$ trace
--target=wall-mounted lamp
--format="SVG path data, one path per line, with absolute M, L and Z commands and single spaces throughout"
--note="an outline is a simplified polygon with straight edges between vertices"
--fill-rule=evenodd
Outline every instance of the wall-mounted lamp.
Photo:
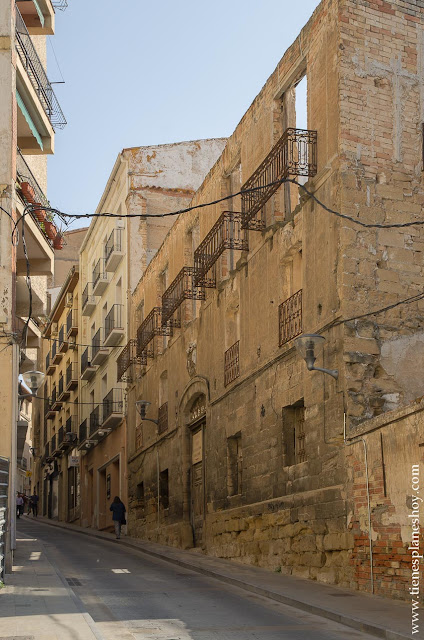
M 23 398 L 31 396 L 36 396 L 37 391 L 44 381 L 45 375 L 43 372 L 37 371 L 31 370 L 33 371 L 28 371 L 22 374 L 22 378 L 26 386 L 31 390 L 31 394 L 20 394 L 19 397 Z
M 146 418 L 146 414 L 147 410 L 151 403 L 147 401 L 143 400 L 137 400 L 135 404 L 137 411 L 139 414 L 142 420 L 150 421 L 158 425 L 158 420 L 150 419 L 151 418 Z
M 294 343 L 297 350 L 306 362 L 308 371 L 316 370 L 325 373 L 336 379 L 338 378 L 338 370 L 333 370 L 317 367 L 315 366 L 315 362 L 319 354 L 323 352 L 323 347 L 325 340 L 324 336 L 316 334 L 304 334 L 295 339 Z

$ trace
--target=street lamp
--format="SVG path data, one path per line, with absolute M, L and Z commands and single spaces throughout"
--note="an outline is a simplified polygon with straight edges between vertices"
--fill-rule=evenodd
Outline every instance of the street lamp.
M 150 421 L 158 425 L 158 420 L 150 419 L 151 418 L 146 418 L 146 414 L 147 410 L 151 403 L 148 401 L 143 400 L 139 400 L 135 402 L 135 404 L 136 408 L 142 420 Z
M 338 378 L 338 370 L 332 370 L 314 366 L 319 353 L 322 353 L 325 340 L 324 336 L 316 334 L 304 334 L 295 339 L 295 346 L 297 350 L 306 362 L 308 371 L 319 371 L 329 375 L 336 379 Z
M 28 371 L 22 374 L 22 378 L 26 386 L 31 390 L 31 394 L 26 394 L 22 397 L 25 397 L 29 395 L 36 396 L 37 391 L 44 381 L 45 375 L 43 372 L 37 371 Z

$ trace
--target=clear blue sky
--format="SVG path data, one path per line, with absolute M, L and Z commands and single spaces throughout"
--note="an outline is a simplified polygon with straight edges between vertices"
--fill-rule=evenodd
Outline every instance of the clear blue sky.
M 197 0 L 163 0 L 159 2 L 139 0 L 69 0 L 68 9 L 56 12 L 56 33 L 47 44 L 49 79 L 54 82 L 62 79 L 53 53 L 52 44 L 66 84 L 53 85 L 68 122 L 66 129 L 56 131 L 56 154 L 49 158 L 48 198 L 53 206 L 70 213 L 86 213 L 95 210 L 118 153 L 125 147 L 171 143 L 186 140 L 229 136 L 288 48 L 319 4 L 319 0 L 302 0 L 295 5 L 289 0 L 216 0 L 211 4 Z

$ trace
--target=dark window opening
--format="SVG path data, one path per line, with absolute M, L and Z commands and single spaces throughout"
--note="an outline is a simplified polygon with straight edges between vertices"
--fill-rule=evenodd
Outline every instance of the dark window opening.
M 137 484 L 136 491 L 136 496 L 140 507 L 144 508 L 144 502 L 145 498 L 144 489 L 144 482 L 141 482 Z
M 227 439 L 227 483 L 228 495 L 231 496 L 242 494 L 242 450 L 241 433 Z
M 160 472 L 159 479 L 159 492 L 160 502 L 165 510 L 169 508 L 169 486 L 168 469 Z
M 302 399 L 292 405 L 282 408 L 283 428 L 283 448 L 284 466 L 289 466 L 306 461 L 305 441 L 304 420 L 304 400 Z

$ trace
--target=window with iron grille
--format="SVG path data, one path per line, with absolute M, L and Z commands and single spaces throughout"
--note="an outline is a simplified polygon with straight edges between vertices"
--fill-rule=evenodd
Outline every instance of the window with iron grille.
M 240 376 L 239 357 L 239 341 L 238 341 L 230 347 L 224 354 L 224 386 L 229 385 L 233 381 Z
M 294 404 L 284 407 L 282 411 L 283 425 L 283 452 L 284 466 L 289 466 L 306 461 L 304 420 L 304 413 L 305 411 L 303 398 Z
M 279 347 L 285 344 L 302 333 L 302 290 L 301 289 L 279 305 Z

